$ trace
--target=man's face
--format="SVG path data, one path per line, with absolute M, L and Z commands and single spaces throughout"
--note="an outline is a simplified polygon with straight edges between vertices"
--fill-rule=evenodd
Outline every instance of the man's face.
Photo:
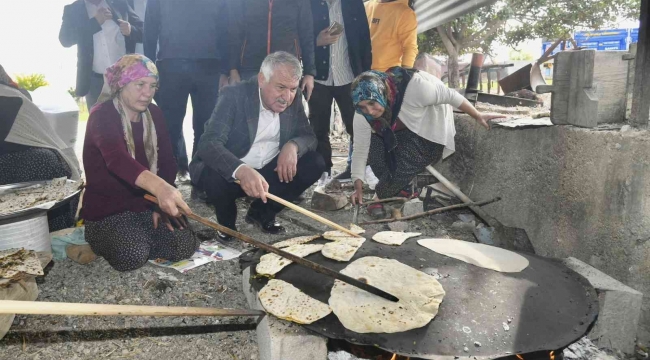
M 268 109 L 276 113 L 280 113 L 286 110 L 292 103 L 295 97 L 299 84 L 299 79 L 294 77 L 293 72 L 287 66 L 278 66 L 267 83 L 263 74 L 259 72 L 258 77 L 263 105 Z

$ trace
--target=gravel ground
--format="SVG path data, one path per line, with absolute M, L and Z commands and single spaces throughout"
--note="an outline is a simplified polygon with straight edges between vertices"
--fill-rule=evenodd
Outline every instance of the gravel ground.
M 246 360 L 259 358 L 255 335 L 255 319 L 242 317 L 230 318 L 198 317 L 131 317 L 109 316 L 95 317 L 18 315 L 7 336 L 0 342 L 0 359 L 172 359 L 185 360 L 203 359 Z M 186 306 L 228 308 L 248 308 L 241 288 L 241 270 L 237 260 L 211 263 L 192 270 L 187 275 L 148 264 L 139 270 L 123 273 L 114 271 L 105 260 L 100 258 L 84 267 L 69 260 L 53 262 L 46 270 L 46 276 L 38 279 L 39 293 L 37 301 L 172 306 Z M 274 236 L 261 233 L 257 228 L 242 221 L 247 209 L 246 199 L 240 199 L 239 204 L 238 230 L 259 240 L 270 243 L 299 235 L 321 233 L 330 229 L 323 225 L 298 213 L 286 210 L 279 215 L 279 219 L 287 229 L 287 234 Z M 407 231 L 418 231 L 430 237 L 448 237 L 474 241 L 471 229 L 452 225 L 460 212 L 451 212 L 409 222 Z M 204 203 L 190 199 L 190 185 L 180 185 L 179 188 L 195 213 L 214 220 L 214 211 Z M 352 215 L 350 208 L 334 212 L 318 213 L 340 224 L 348 225 Z M 202 239 L 214 238 L 215 231 L 195 223 L 195 229 Z M 227 245 L 242 251 L 252 249 L 249 245 L 236 241 Z M 345 157 L 335 159 L 335 173 L 342 171 L 345 166 Z M 365 226 L 369 234 L 388 229 L 386 225 Z M 305 192 L 307 198 L 301 205 L 308 208 L 312 190 Z M 347 146 L 345 140 L 339 146 L 343 152 Z M 364 216 L 360 215 L 359 221 L 364 221 Z M 344 187 L 349 193 L 352 187 Z

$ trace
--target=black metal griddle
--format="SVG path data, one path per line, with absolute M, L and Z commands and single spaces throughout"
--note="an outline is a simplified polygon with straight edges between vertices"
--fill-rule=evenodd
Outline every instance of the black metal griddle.
M 457 356 L 487 359 L 544 350 L 555 350 L 565 347 L 583 336 L 594 321 L 598 312 L 597 294 L 587 280 L 557 261 L 522 253 L 531 263 L 521 273 L 503 273 L 481 268 L 436 253 L 417 244 L 417 239 L 410 239 L 400 246 L 387 246 L 368 239 L 350 262 L 366 256 L 376 256 L 394 259 L 437 277 L 446 292 L 438 314 L 427 326 L 401 333 L 387 334 L 362 334 L 347 330 L 333 313 L 306 327 L 329 338 L 340 339 L 359 345 L 372 345 L 400 355 L 429 359 L 452 359 Z M 327 304 L 333 282 L 330 278 L 295 265 L 290 265 L 277 274 L 276 278 L 289 282 L 311 296 Z M 317 253 L 306 258 L 336 270 L 342 270 L 349 262 L 336 262 Z M 244 267 L 257 263 L 262 252 L 254 250 L 242 255 L 241 262 Z M 259 291 L 267 282 L 267 278 L 255 277 L 254 266 L 251 278 L 252 286 Z

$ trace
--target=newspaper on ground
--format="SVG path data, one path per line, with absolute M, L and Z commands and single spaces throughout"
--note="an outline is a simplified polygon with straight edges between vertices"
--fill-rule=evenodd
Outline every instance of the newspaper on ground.
M 226 246 L 214 240 L 202 242 L 200 246 L 191 258 L 175 262 L 164 259 L 149 260 L 149 262 L 158 266 L 167 268 L 171 268 L 183 273 L 200 266 L 211 262 L 229 260 L 237 258 L 241 255 L 241 252 Z

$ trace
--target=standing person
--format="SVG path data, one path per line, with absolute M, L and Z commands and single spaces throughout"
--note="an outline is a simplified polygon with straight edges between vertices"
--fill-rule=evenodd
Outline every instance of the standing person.
M 314 85 L 314 78 L 316 71 L 314 64 L 314 33 L 310 0 L 232 0 L 230 54 L 230 79 L 232 84 L 249 79 L 258 74 L 262 63 L 266 56 L 277 51 L 284 51 L 294 55 L 302 61 L 303 73 L 301 88 L 305 98 L 309 101 Z
M 160 258 L 175 261 L 189 258 L 199 245 L 179 213 L 178 207 L 187 213 L 191 213 L 180 192 L 173 186 L 176 173 L 176 166 L 162 111 L 151 102 L 158 86 L 158 72 L 153 62 L 139 54 L 125 55 L 106 71 L 104 88 L 98 103 L 91 112 L 87 125 L 83 153 L 83 159 L 87 180 L 86 192 L 83 199 L 82 216 L 85 220 L 85 238 L 94 253 L 105 258 L 112 267 L 119 271 L 133 270 L 143 266 L 149 260 Z M 142 197 L 148 192 L 158 197 L 159 206 L 154 206 Z
M 410 7 L 412 3 L 399 0 L 369 0 L 365 5 L 372 43 L 373 61 L 372 70 L 385 71 L 392 67 L 399 66 L 407 68 L 412 68 L 418 52 L 417 37 L 417 20 L 414 10 Z
M 201 185 L 205 188 L 209 202 L 214 206 L 218 223 L 236 231 L 237 206 L 234 200 L 248 195 L 257 199 L 251 204 L 246 217 L 247 222 L 255 224 L 264 232 L 274 234 L 284 232 L 284 228 L 276 221 L 276 215 L 285 207 L 267 199 L 264 193 L 268 192 L 292 202 L 318 179 L 325 169 L 324 160 L 315 150 L 317 143 L 316 138 L 306 116 L 301 99 L 301 92 L 298 88 L 300 79 L 303 73 L 299 60 L 287 52 L 276 52 L 266 57 L 257 76 L 233 86 L 225 88 L 199 144 L 199 149 L 191 164 L 192 176 L 201 176 Z M 232 238 L 227 235 L 219 232 L 219 237 L 224 241 Z M 234 180 L 241 181 L 239 186 Z
M 156 100 L 165 115 L 175 157 L 178 164 L 179 180 L 188 181 L 188 159 L 186 146 L 183 134 L 183 122 L 186 112 L 188 97 L 191 97 L 193 113 L 192 121 L 194 133 L 192 154 L 196 153 L 198 142 L 204 130 L 204 126 L 215 106 L 220 88 L 227 84 L 227 26 L 228 16 L 226 0 L 148 0 L 145 16 L 144 52 L 146 57 L 155 60 L 160 73 L 161 88 L 156 95 Z M 195 184 L 199 179 L 193 179 Z
M 455 149 L 454 137 L 455 133 L 454 119 L 445 112 L 452 110 L 444 104 L 449 104 L 460 109 L 472 117 L 482 126 L 489 129 L 488 120 L 504 116 L 498 115 L 482 114 L 471 105 L 467 99 L 454 90 L 446 87 L 441 81 L 431 74 L 417 70 L 394 67 L 385 72 L 373 71 L 365 72 L 355 79 L 352 85 L 352 97 L 357 113 L 354 119 L 354 152 L 352 162 L 352 176 L 354 180 L 355 191 L 352 197 L 352 203 L 362 203 L 362 197 L 366 163 L 370 166 L 379 179 L 376 189 L 376 195 L 380 200 L 396 196 L 411 197 L 409 184 L 415 175 L 424 170 L 427 165 L 433 164 L 453 153 Z M 373 204 L 368 206 L 368 211 L 372 216 L 379 217 L 386 215 L 382 204 Z
M 351 84 L 355 77 L 371 68 L 372 58 L 370 36 L 362 0 L 311 0 L 311 6 L 313 18 L 313 29 L 316 47 L 315 46 L 316 81 L 312 95 L 309 101 L 310 115 L 310 123 L 318 140 L 317 152 L 321 154 L 325 161 L 327 168 L 327 175 L 331 175 L 332 159 L 332 151 L 329 137 L 332 100 L 336 100 L 341 113 L 342 119 L 351 140 L 353 135 L 352 121 L 354 116 L 354 106 L 350 95 L 351 91 Z M 350 165 L 351 157 L 346 169 L 337 179 L 350 179 Z
M 141 42 L 143 34 L 143 22 L 135 13 L 125 0 L 78 0 L 64 8 L 63 19 L 59 35 L 59 41 L 65 47 L 77 46 L 77 75 L 75 92 L 77 96 L 85 96 L 88 109 L 92 108 L 100 94 L 103 84 L 103 79 L 106 69 L 127 53 L 133 53 L 137 42 Z

